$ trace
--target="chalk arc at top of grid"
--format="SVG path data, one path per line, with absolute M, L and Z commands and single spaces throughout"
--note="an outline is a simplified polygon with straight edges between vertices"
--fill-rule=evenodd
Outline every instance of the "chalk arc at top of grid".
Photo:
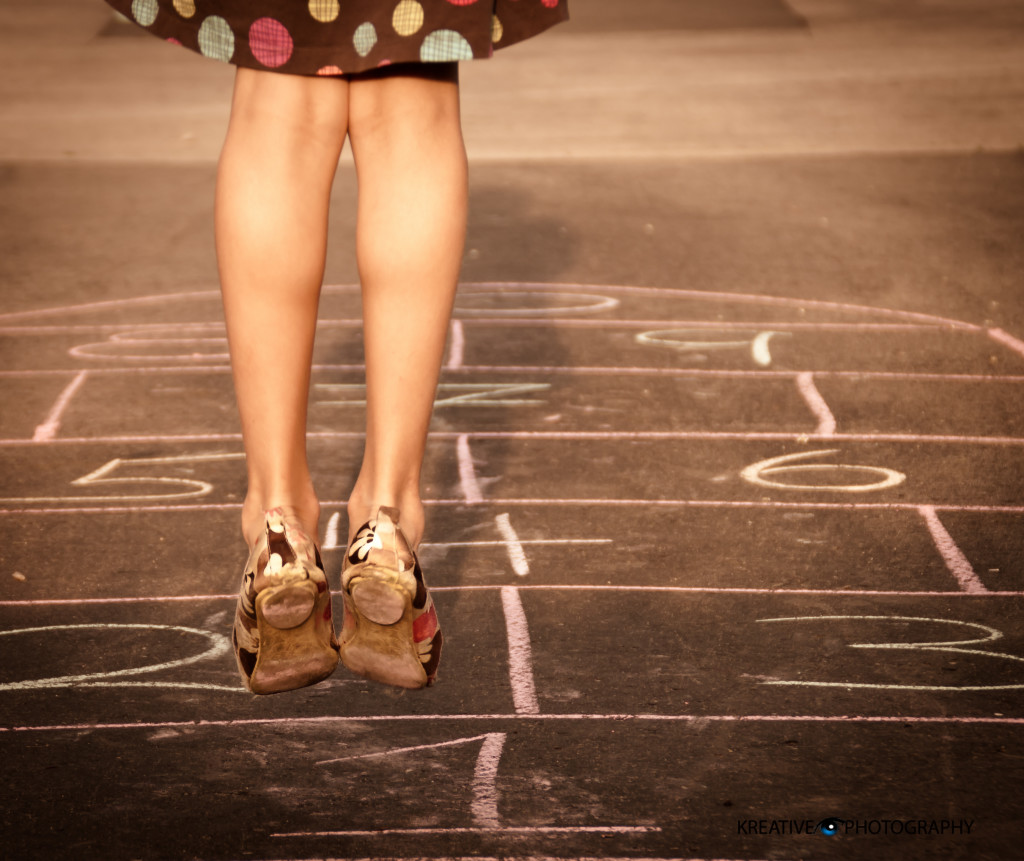
M 630 285 L 528 282 L 464 282 L 459 289 L 462 296 L 476 293 L 509 296 L 564 294 L 569 297 L 588 296 L 587 301 L 577 303 L 581 312 L 621 308 L 622 298 L 638 296 L 790 309 L 851 314 L 867 314 L 887 320 L 910 322 L 958 330 L 984 333 L 997 341 L 1002 331 L 939 315 L 825 300 L 813 300 L 742 292 L 706 291 L 684 288 L 650 287 Z M 0 323 L 51 317 L 63 314 L 105 313 L 157 307 L 164 305 L 211 303 L 211 312 L 219 315 L 221 299 L 218 289 L 147 295 L 114 300 L 106 300 L 0 313 Z M 334 284 L 323 286 L 323 295 L 359 294 L 359 284 Z M 536 315 L 549 313 L 535 308 Z M 470 317 L 484 316 L 471 311 Z

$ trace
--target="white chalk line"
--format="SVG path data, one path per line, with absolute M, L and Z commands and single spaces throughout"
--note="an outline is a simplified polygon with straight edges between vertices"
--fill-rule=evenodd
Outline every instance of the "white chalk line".
M 510 517 L 508 513 L 501 513 L 495 519 L 496 525 L 502 537 L 514 573 L 520 577 L 526 577 L 530 572 L 529 566 L 522 543 L 510 522 Z
M 888 468 L 858 464 L 824 463 L 803 464 L 799 462 L 808 458 L 822 457 L 839 453 L 838 448 L 825 450 L 800 452 L 768 458 L 745 467 L 740 474 L 741 478 L 753 484 L 772 489 L 795 490 L 813 492 L 826 491 L 848 493 L 858 493 L 882 490 L 897 486 L 907 480 L 904 474 Z M 765 477 L 784 473 L 820 473 L 841 472 L 867 474 L 882 476 L 877 481 L 845 485 L 820 483 L 804 485 Z
M 557 290 L 545 290 L 546 295 L 569 299 L 578 303 L 574 305 L 537 306 L 526 303 L 509 307 L 468 307 L 460 302 L 472 296 L 478 297 L 493 296 L 505 300 L 515 297 L 529 296 L 540 291 L 530 290 L 520 291 L 515 289 L 515 285 L 505 285 L 498 289 L 479 289 L 479 284 L 476 289 L 470 292 L 463 291 L 457 294 L 453 311 L 453 317 L 499 317 L 520 315 L 526 317 L 552 317 L 566 312 L 591 313 L 616 309 L 620 304 L 618 299 L 586 292 L 563 293 Z
M 720 340 L 693 340 L 694 330 L 675 327 L 670 329 L 659 329 L 643 332 L 635 336 L 636 343 L 643 345 L 668 347 L 681 353 L 703 353 L 714 351 L 749 348 L 752 360 L 761 368 L 768 368 L 771 364 L 770 341 L 772 337 L 789 333 L 769 330 L 741 333 L 754 336 L 743 340 L 724 341 Z M 723 331 L 730 332 L 735 331 L 726 327 Z
M 658 592 L 686 594 L 761 595 L 784 597 L 806 595 L 813 596 L 860 597 L 973 598 L 1013 598 L 1024 597 L 1024 590 L 1012 590 L 976 592 L 932 590 L 901 590 L 863 589 L 855 590 L 812 588 L 727 587 L 699 586 L 631 585 L 551 584 L 540 584 L 532 583 L 513 586 L 517 590 Z M 177 596 L 145 596 L 94 598 L 24 599 L 0 600 L 0 607 L 65 606 L 107 605 L 182 602 L 237 601 L 237 593 Z M 497 584 L 431 586 L 431 593 L 493 591 L 510 587 Z
M 209 690 L 233 693 L 250 693 L 245 689 L 239 686 L 229 686 L 210 683 L 182 682 L 154 681 L 124 681 L 122 682 L 86 682 L 63 685 L 48 685 L 47 687 L 101 688 L 128 687 L 141 687 Z
M 130 329 L 109 334 L 106 341 L 75 345 L 68 349 L 67 354 L 75 358 L 119 361 L 123 360 L 149 362 L 175 362 L 182 361 L 199 362 L 229 359 L 226 333 L 222 333 L 217 337 L 205 337 L 198 335 L 170 337 L 196 328 L 187 323 L 174 326 L 165 326 L 163 330 L 148 328 L 141 330 Z M 161 353 L 152 352 L 132 353 L 124 351 L 144 346 L 159 346 L 178 347 L 177 351 Z M 208 349 L 213 344 L 220 352 Z M 197 328 L 204 331 L 205 327 L 201 324 Z M 186 346 L 191 346 L 192 350 L 187 352 Z
M 488 738 L 490 734 L 483 734 L 474 736 L 455 739 L 437 743 L 417 745 L 398 748 L 391 748 L 373 752 L 317 761 L 315 765 L 325 765 L 364 759 L 382 758 L 409 753 L 465 745 L 477 741 L 483 741 Z
M 328 521 L 323 545 L 320 550 L 326 550 L 337 549 L 341 547 L 339 543 L 339 530 L 341 514 L 339 510 L 332 514 Z
M 506 733 L 487 733 L 479 735 L 434 743 L 396 748 L 318 761 L 316 765 L 327 765 L 366 759 L 374 759 L 470 744 L 478 741 L 482 743 L 474 769 L 473 788 L 473 800 L 470 808 L 474 820 L 478 827 L 485 829 L 496 829 L 501 827 L 497 805 L 498 799 L 496 780 L 499 763 L 506 738 Z
M 101 672 L 69 675 L 0 684 L 0 691 L 29 690 L 68 687 L 101 686 L 134 686 L 209 687 L 208 685 L 196 683 L 163 683 L 159 682 L 137 683 L 119 682 L 111 683 L 100 680 L 137 675 L 185 666 L 207 659 L 217 657 L 229 651 L 228 638 L 202 629 L 172 625 L 148 624 L 97 623 L 43 626 L 0 631 L 0 637 L 14 636 L 22 634 L 49 633 L 65 637 L 69 631 L 86 629 L 168 631 L 197 635 L 209 641 L 209 647 L 202 653 L 166 662 Z M 223 689 L 220 685 L 213 689 Z
M 474 769 L 473 786 L 473 797 L 470 810 L 477 827 L 487 830 L 502 829 L 498 806 L 498 794 L 496 780 L 501 757 L 507 737 L 507 733 L 488 733 L 485 737 Z
M 932 538 L 947 567 L 965 593 L 980 594 L 988 591 L 978 576 L 970 562 L 960 549 L 939 518 L 934 506 L 921 506 L 918 510 L 925 522 Z
M 802 372 L 796 376 L 797 387 L 806 404 L 818 422 L 815 432 L 815 436 L 828 437 L 834 437 L 837 426 L 837 422 L 828 405 L 815 385 L 814 376 L 811 372 Z
M 464 497 L 464 502 L 470 504 L 477 504 L 482 503 L 484 498 L 478 482 L 469 443 L 469 434 L 461 434 L 456 437 L 456 452 L 460 482 L 460 487 Z
M 1024 446 L 1024 437 L 889 433 L 835 433 L 827 435 L 802 431 L 550 431 L 446 431 L 429 433 L 427 441 L 467 440 L 466 445 L 471 440 L 574 441 L 742 441 L 746 442 L 771 441 L 807 443 L 816 441 L 831 442 L 876 442 L 1017 446 Z M 138 444 L 196 442 L 241 441 L 240 433 L 219 434 L 182 434 L 100 435 L 93 437 L 68 437 L 37 441 L 16 438 L 0 439 L 0 447 L 20 447 L 38 445 Z M 308 440 L 364 439 L 363 432 L 320 431 L 307 433 Z
M 154 494 L 147 493 L 83 496 L 62 496 L 10 497 L 0 498 L 0 504 L 86 503 L 105 502 L 121 502 L 134 500 L 147 501 L 194 498 L 208 495 L 215 488 L 212 483 L 195 479 L 160 476 L 142 477 L 136 476 L 108 477 L 123 466 L 160 466 L 171 464 L 245 459 L 242 452 L 219 452 L 158 457 L 124 458 L 114 458 L 93 471 L 70 482 L 72 487 L 86 487 L 111 484 L 132 486 L 157 484 L 191 488 L 183 491 Z
M 526 616 L 517 587 L 503 586 L 501 590 L 501 597 L 505 618 L 508 643 L 509 676 L 515 710 L 521 714 L 538 714 L 540 710 L 534 682 L 530 636 Z
M 257 726 L 308 726 L 359 723 L 405 723 L 526 721 L 547 722 L 580 722 L 697 723 L 762 723 L 915 724 L 951 724 L 1024 726 L 1024 717 L 929 715 L 917 716 L 895 715 L 719 714 L 579 713 L 526 715 L 514 713 L 469 714 L 339 715 L 263 718 L 116 723 L 90 723 L 0 726 L 0 732 L 63 732 L 174 729 L 181 728 L 240 729 Z
M 37 443 L 53 440 L 58 433 L 63 415 L 75 394 L 79 391 L 87 379 L 88 371 L 83 370 L 78 373 L 59 395 L 43 422 L 36 427 L 31 441 Z
M 435 410 L 452 407 L 467 407 L 518 406 L 540 404 L 545 402 L 534 398 L 509 397 L 513 395 L 550 391 L 551 386 L 547 383 L 497 383 L 493 382 L 469 383 L 440 382 L 437 387 L 433 406 Z M 315 383 L 314 389 L 335 394 L 332 399 L 314 399 L 314 406 L 323 407 L 348 406 L 365 406 L 367 402 L 365 397 L 366 383 Z M 348 391 L 363 397 L 346 397 Z
M 978 629 L 986 633 L 985 637 L 947 641 L 860 643 L 849 643 L 848 648 L 863 649 L 929 651 L 996 658 L 1009 661 L 1024 663 L 1024 657 L 985 650 L 960 648 L 960 646 L 992 642 L 1003 638 L 1001 630 L 977 623 L 930 617 L 861 615 L 825 615 L 758 619 L 757 622 L 835 622 L 848 621 L 903 622 L 923 622 L 942 625 L 955 625 Z M 882 690 L 945 692 L 972 692 L 1017 690 L 1024 689 L 1024 683 L 1001 685 L 918 685 L 883 683 L 830 682 L 806 680 L 786 680 L 773 679 L 762 681 L 763 685 Z

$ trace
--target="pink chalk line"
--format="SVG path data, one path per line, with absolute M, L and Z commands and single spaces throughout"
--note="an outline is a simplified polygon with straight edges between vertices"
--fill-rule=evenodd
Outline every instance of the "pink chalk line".
M 469 504 L 478 504 L 483 502 L 483 495 L 478 482 L 469 443 L 469 434 L 458 434 L 456 438 L 456 452 L 461 489 L 464 496 L 464 501 Z
M 506 589 L 544 591 L 647 592 L 684 594 L 759 595 L 783 597 L 808 595 L 842 597 L 865 597 L 963 598 L 972 597 L 998 598 L 1003 597 L 1015 598 L 1024 597 L 1024 590 L 969 592 L 965 591 L 923 590 L 839 589 L 792 587 L 725 587 L 703 586 L 552 584 L 524 584 L 511 587 L 494 584 L 452 586 L 430 586 L 433 593 L 488 591 L 498 591 Z M 50 599 L 18 599 L 0 600 L 0 607 L 112 605 L 173 602 L 196 603 L 214 601 L 237 601 L 237 593 L 173 596 L 90 597 Z
M 763 306 L 821 310 L 874 315 L 891 319 L 916 322 L 972 331 L 983 331 L 983 327 L 957 320 L 929 314 L 823 300 L 783 297 L 735 292 L 598 284 L 514 282 L 468 282 L 459 285 L 464 294 L 485 294 L 491 292 L 507 291 L 556 293 L 577 291 L 589 294 L 599 291 L 701 301 L 715 300 L 732 304 L 750 304 Z M 115 300 L 109 300 L 0 314 L 0 322 L 67 313 L 150 306 L 174 302 L 205 300 L 219 301 L 218 290 L 207 290 L 152 295 Z M 352 293 L 358 291 L 358 285 L 324 285 L 324 293 Z
M 504 852 L 500 857 L 496 855 L 431 855 L 428 861 L 568 861 L 564 855 L 537 855 L 533 853 L 526 855 L 510 855 Z M 662 858 L 604 855 L 599 856 L 573 855 L 571 861 L 765 861 L 765 859 L 746 858 L 742 859 L 716 858 Z M 310 858 L 304 855 L 302 861 L 381 861 L 381 855 L 366 856 L 362 857 L 348 855 L 343 858 Z M 422 855 L 409 856 L 388 854 L 387 858 L 391 861 L 425 861 Z M 300 861 L 295 858 L 275 858 L 267 861 Z
M 940 332 L 957 331 L 944 324 L 848 322 L 815 322 L 791 320 L 721 320 L 668 318 L 648 319 L 590 319 L 550 316 L 521 318 L 502 316 L 489 317 L 475 315 L 469 318 L 452 320 L 456 324 L 484 328 L 545 328 L 632 329 L 677 328 L 719 330 L 724 331 L 770 329 L 804 331 L 902 332 Z M 17 336 L 85 333 L 84 334 L 165 332 L 178 332 L 184 330 L 202 330 L 221 333 L 226 329 L 222 322 L 183 322 L 178 324 L 134 323 L 57 324 L 52 325 L 0 326 L 0 335 Z M 320 318 L 316 324 L 318 330 L 361 328 L 363 320 L 355 318 Z
M 809 372 L 802 372 L 796 376 L 797 387 L 812 413 L 818 420 L 818 425 L 814 434 L 823 437 L 834 437 L 837 425 L 836 420 L 829 407 L 817 388 L 814 382 L 813 374 Z
M 962 590 L 967 593 L 980 594 L 988 591 L 977 575 L 970 562 L 957 545 L 952 537 L 941 522 L 933 506 L 920 506 L 919 511 L 926 524 L 934 542 L 950 572 L 954 575 Z
M 461 856 L 429 855 L 429 861 L 567 861 L 566 856 L 548 856 L 531 853 L 527 856 L 520 856 L 504 853 L 500 857 L 483 855 Z M 765 861 L 765 859 L 741 859 L 703 858 L 615 856 L 611 855 L 592 856 L 572 855 L 572 861 Z M 345 856 L 345 858 L 328 858 L 308 859 L 305 855 L 306 861 L 380 861 L 380 855 L 362 857 L 354 856 Z M 395 855 L 390 853 L 386 857 L 392 861 L 425 861 L 421 855 L 413 856 Z M 297 859 L 268 859 L 268 861 L 297 861 Z
M 466 439 L 466 446 L 470 440 L 580 441 L 733 441 L 770 441 L 799 442 L 828 441 L 916 443 L 1016 446 L 1024 445 L 1024 437 L 960 435 L 939 435 L 876 432 L 866 433 L 831 433 L 788 431 L 715 432 L 703 431 L 476 431 L 470 432 L 444 431 L 429 433 L 429 441 L 455 440 Z M 200 442 L 241 441 L 240 433 L 214 433 L 210 434 L 119 435 L 57 438 L 39 442 L 23 439 L 0 439 L 0 448 L 44 444 L 73 445 L 108 444 L 150 444 L 160 442 Z M 364 439 L 363 432 L 325 431 L 307 433 L 307 440 Z
M 661 828 L 656 826 L 512 826 L 492 825 L 494 826 L 459 827 L 387 828 L 274 833 L 269 836 L 280 838 L 297 838 L 372 836 L 419 836 L 444 834 L 513 835 L 536 834 L 583 834 L 588 833 L 611 834 L 633 834 L 662 832 Z
M 474 316 L 463 320 L 468 326 L 482 328 L 545 328 L 610 329 L 687 329 L 733 331 L 751 331 L 766 330 L 880 332 L 914 332 L 947 333 L 953 331 L 963 331 L 943 324 L 899 323 L 816 322 L 785 320 L 739 320 L 727 321 L 721 320 L 668 318 L 650 319 L 589 319 L 551 316 L 537 317 L 498 317 Z
M 793 370 L 749 369 L 664 368 L 657 367 L 514 365 L 463 365 L 456 368 L 444 368 L 445 373 L 472 374 L 535 374 L 573 376 L 635 376 L 740 379 L 790 379 L 795 375 Z M 816 369 L 808 372 L 820 377 L 872 380 L 1008 383 L 1024 383 L 1024 375 L 1007 375 L 894 371 Z M 153 366 L 127 367 L 87 367 L 90 375 L 127 375 L 230 374 L 228 364 L 199 366 L 195 365 L 168 364 Z M 65 376 L 78 372 L 82 368 L 54 368 L 50 369 L 16 369 L 0 370 L 0 378 L 33 378 L 43 376 Z M 321 364 L 311 366 L 316 373 L 340 372 L 364 373 L 364 364 Z
M 59 430 L 62 417 L 64 412 L 72 399 L 86 381 L 88 371 L 83 370 L 78 373 L 60 394 L 43 422 L 36 427 L 32 440 L 35 443 L 52 441 Z
M 855 503 L 706 500 L 611 499 L 577 498 L 495 498 L 472 503 L 462 498 L 452 499 L 429 499 L 422 501 L 425 506 L 461 507 L 471 504 L 475 505 L 544 507 L 549 506 L 582 507 L 630 507 L 638 509 L 654 507 L 808 510 L 843 511 L 919 511 L 922 503 Z M 241 503 L 195 503 L 197 504 L 165 505 L 14 508 L 0 509 L 0 516 L 32 515 L 102 514 L 232 511 L 240 510 Z M 931 505 L 936 511 L 1019 514 L 1024 512 L 1024 505 L 936 504 Z M 321 501 L 322 506 L 344 506 L 346 502 L 339 500 Z
M 1024 358 L 1024 342 L 1010 335 L 1001 329 L 997 328 L 988 330 L 989 337 L 1007 347 Z
M 761 714 L 733 715 L 667 714 L 545 714 L 527 715 L 515 713 L 495 714 L 452 714 L 362 715 L 199 720 L 122 723 L 83 723 L 59 725 L 27 725 L 0 727 L 0 732 L 43 732 L 112 730 L 147 730 L 169 728 L 208 728 L 227 729 L 257 726 L 298 726 L 368 722 L 517 721 L 560 722 L 564 721 L 686 723 L 796 723 L 933 724 L 1001 725 L 1024 726 L 1024 717 L 980 716 L 810 715 Z
M 459 320 L 452 320 L 451 325 L 450 345 L 448 358 L 445 364 L 444 369 L 449 371 L 458 369 L 462 367 L 464 355 L 465 341 L 463 322 Z
M 21 319 L 65 313 L 72 313 L 86 311 L 99 311 L 111 309 L 123 309 L 128 307 L 157 305 L 170 302 L 193 301 L 200 299 L 219 299 L 219 292 L 215 290 L 206 290 L 164 294 L 155 294 L 146 296 L 112 300 L 105 300 L 73 305 L 58 306 L 42 309 L 0 313 L 0 321 Z
M 618 285 L 568 283 L 544 284 L 529 282 L 474 282 L 463 286 L 477 292 L 522 289 L 540 292 L 555 292 L 576 290 L 590 292 L 603 290 L 638 295 L 649 295 L 698 301 L 716 300 L 733 303 L 792 307 L 810 309 L 873 314 L 894 319 L 916 321 L 972 331 L 981 331 L 983 327 L 957 320 L 929 314 L 822 300 L 804 299 L 732 292 Z

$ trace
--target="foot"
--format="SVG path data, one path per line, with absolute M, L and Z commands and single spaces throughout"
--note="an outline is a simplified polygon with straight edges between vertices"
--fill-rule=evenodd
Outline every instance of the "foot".
M 316 496 L 278 495 L 266 497 L 250 493 L 243 504 L 242 515 L 242 534 L 251 550 L 264 536 L 267 520 L 267 513 L 272 510 L 279 510 L 285 513 L 292 523 L 297 523 L 308 538 L 318 544 L 318 528 L 320 513 L 320 505 Z
M 423 536 L 425 519 L 423 506 L 418 494 L 408 494 L 400 498 L 390 494 L 362 495 L 356 488 L 349 499 L 347 507 L 349 529 L 348 542 L 350 546 L 359 532 L 383 508 L 400 511 L 402 521 L 401 534 L 406 545 L 411 552 L 415 552 Z

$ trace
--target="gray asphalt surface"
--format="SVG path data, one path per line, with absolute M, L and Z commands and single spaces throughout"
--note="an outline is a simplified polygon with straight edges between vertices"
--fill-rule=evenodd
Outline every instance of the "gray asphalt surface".
M 245 482 L 217 291 L 212 232 L 213 181 L 232 71 L 138 34 L 94 1 L 0 7 L 0 536 L 0 739 L 5 777 L 0 817 L 5 858 L 187 859 L 448 858 L 1012 859 L 1020 855 L 1024 668 L 1024 306 L 1023 5 L 1012 0 L 635 2 L 576 0 L 573 23 L 463 71 L 464 119 L 471 160 L 471 216 L 463 278 L 427 455 L 428 534 L 421 555 L 446 634 L 438 685 L 411 694 L 375 686 L 344 671 L 304 692 L 257 699 L 241 691 L 226 641 L 244 548 L 236 527 Z M 310 412 L 310 454 L 322 499 L 324 556 L 336 589 L 344 504 L 361 453 L 361 352 L 353 245 L 355 180 L 347 155 L 338 173 Z

